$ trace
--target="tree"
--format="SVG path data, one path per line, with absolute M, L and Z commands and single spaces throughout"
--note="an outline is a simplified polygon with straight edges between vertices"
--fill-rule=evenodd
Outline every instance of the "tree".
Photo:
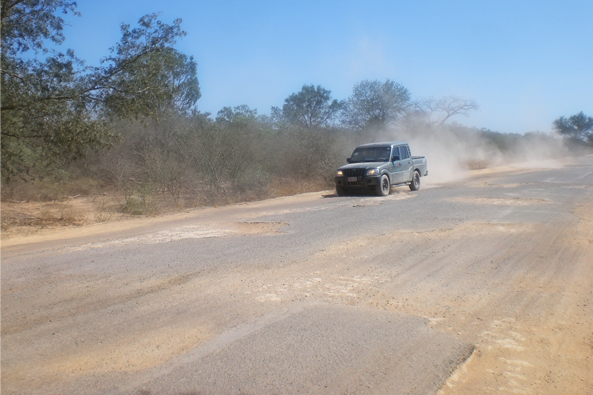
M 586 142 L 593 144 L 593 117 L 586 116 L 581 110 L 581 112 L 568 118 L 562 116 L 553 122 L 554 129 L 563 136 Z
M 385 82 L 364 80 L 354 86 L 353 93 L 347 101 L 343 114 L 343 123 L 348 126 L 357 130 L 367 129 L 373 127 L 382 127 L 393 124 L 410 108 L 410 93 L 405 87 L 388 79 Z
M 225 107 L 217 113 L 216 121 L 219 123 L 230 124 L 234 122 L 241 121 L 255 121 L 257 117 L 257 109 L 251 109 L 246 105 L 241 105 L 233 108 L 229 107 Z
M 335 118 L 343 107 L 344 103 L 337 100 L 331 100 L 331 91 L 320 86 L 308 85 L 303 85 L 300 92 L 291 94 L 285 101 L 281 110 L 277 107 L 272 107 L 272 114 L 275 119 L 279 121 L 307 128 L 326 126 Z
M 101 61 L 105 66 L 94 68 L 93 73 L 86 79 L 87 89 L 96 94 L 93 98 L 103 104 L 109 113 L 118 117 L 124 117 L 147 115 L 156 119 L 168 109 L 172 108 L 178 111 L 189 111 L 201 96 L 196 73 L 197 66 L 193 58 L 179 52 L 172 47 L 177 39 L 187 34 L 180 29 L 181 19 L 176 19 L 171 26 L 157 20 L 157 14 L 150 14 L 139 19 L 139 27 L 130 30 L 130 25 L 122 24 L 122 40 L 110 49 L 111 55 Z
M 65 14 L 71 13 L 77 16 L 81 15 L 76 11 L 76 2 L 64 0 L 1 0 L 1 9 L 0 13 L 2 42 L 2 53 L 14 56 L 19 53 L 31 50 L 36 51 L 49 52 L 44 43 L 48 40 L 56 44 L 61 44 L 65 38 L 62 33 L 64 24 L 64 20 L 54 14 L 60 9 Z
M 63 0 L 2 0 L 1 22 L 2 38 L 1 70 L 2 96 L 1 112 L 2 136 L 2 176 L 6 180 L 63 164 L 84 157 L 88 151 L 111 146 L 119 139 L 112 127 L 112 120 L 119 118 L 135 118 L 147 116 L 157 119 L 170 111 L 189 111 L 200 96 L 195 63 L 193 59 L 175 50 L 173 46 L 177 39 L 184 36 L 179 19 L 169 25 L 157 20 L 157 15 L 153 14 L 140 18 L 138 27 L 131 29 L 129 25 L 122 24 L 122 39 L 115 45 L 99 67 L 86 66 L 71 50 L 61 53 L 45 45 L 48 41 L 59 45 L 64 41 L 63 30 L 64 20 L 55 14 L 59 12 L 76 14 L 76 3 Z
M 478 106 L 475 100 L 468 99 L 464 99 L 454 96 L 447 96 L 439 99 L 429 98 L 417 104 L 419 111 L 425 114 L 429 124 L 434 125 L 436 124 L 441 125 L 443 124 L 452 117 L 458 115 L 466 115 L 471 111 L 478 109 Z

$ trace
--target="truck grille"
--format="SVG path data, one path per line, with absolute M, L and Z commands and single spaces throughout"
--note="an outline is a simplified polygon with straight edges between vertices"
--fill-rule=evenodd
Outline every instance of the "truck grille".
M 362 177 L 364 174 L 364 170 L 366 169 L 344 169 L 343 172 L 344 176 L 348 177 L 352 177 L 356 176 L 357 177 Z

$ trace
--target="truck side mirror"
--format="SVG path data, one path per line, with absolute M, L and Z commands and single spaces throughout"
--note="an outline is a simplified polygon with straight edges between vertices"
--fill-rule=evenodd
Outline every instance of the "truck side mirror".
M 392 157 L 392 161 L 399 161 L 400 159 L 401 158 L 397 155 L 396 155 Z
M 351 158 L 348 158 L 346 160 L 349 164 L 351 160 Z

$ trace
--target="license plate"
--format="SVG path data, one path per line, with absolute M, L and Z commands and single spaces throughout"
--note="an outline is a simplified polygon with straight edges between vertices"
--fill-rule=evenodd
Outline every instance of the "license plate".
M 348 177 L 348 182 L 357 182 L 357 177 Z

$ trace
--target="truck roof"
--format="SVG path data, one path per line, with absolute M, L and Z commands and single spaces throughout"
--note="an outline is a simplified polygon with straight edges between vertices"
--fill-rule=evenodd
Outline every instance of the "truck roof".
M 360 145 L 356 148 L 361 147 L 383 147 L 397 145 L 407 145 L 407 143 L 402 141 L 394 141 L 392 142 L 385 142 L 371 143 Z

